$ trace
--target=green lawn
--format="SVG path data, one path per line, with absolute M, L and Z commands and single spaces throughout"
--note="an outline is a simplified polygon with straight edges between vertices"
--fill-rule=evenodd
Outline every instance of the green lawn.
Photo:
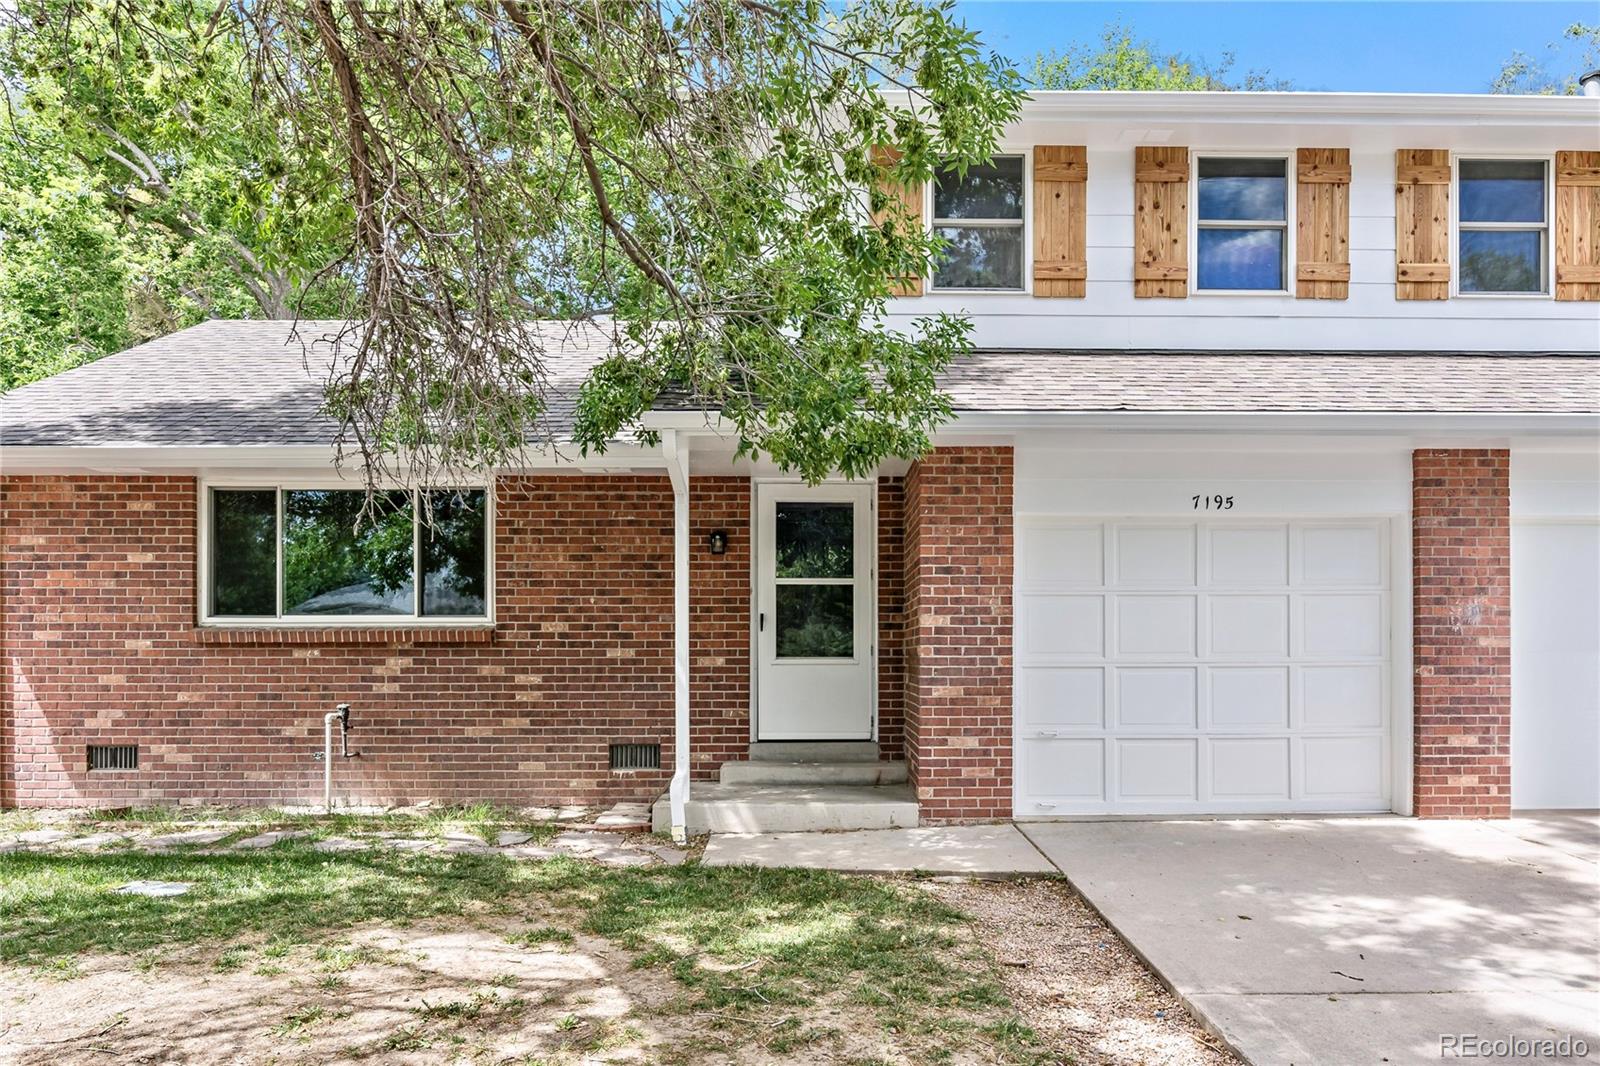
M 410 854 L 382 851 L 327 855 L 310 848 L 308 838 L 249 853 L 149 855 L 128 849 L 73 855 L 22 852 L 0 856 L 0 965 L 72 974 L 76 960 L 113 954 L 139 957 L 158 969 L 165 949 L 210 945 L 219 970 L 265 965 L 291 945 L 328 951 L 354 928 L 373 923 L 401 927 L 426 919 L 456 919 L 559 949 L 576 934 L 602 939 L 631 953 L 633 966 L 671 975 L 681 992 L 673 1009 L 691 1014 L 726 1043 L 757 1038 L 772 1053 L 805 1061 L 808 1046 L 829 1036 L 812 1021 L 823 1009 L 864 1019 L 911 1061 L 1047 1061 L 1038 1039 L 1019 1019 L 1000 988 L 994 960 L 968 928 L 965 916 L 936 900 L 912 879 L 861 878 L 814 871 L 710 868 L 693 861 L 678 867 L 612 869 L 565 858 L 531 862 L 491 856 Z M 186 896 L 156 899 L 116 894 L 114 886 L 140 879 L 191 881 L 196 887 Z M 558 916 L 554 923 L 524 929 L 529 915 Z M 338 819 L 316 822 L 320 833 L 338 827 Z

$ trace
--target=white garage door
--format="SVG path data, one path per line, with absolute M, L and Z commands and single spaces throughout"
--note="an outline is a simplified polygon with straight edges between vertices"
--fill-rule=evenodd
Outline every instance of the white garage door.
M 1384 520 L 1092 520 L 1025 517 L 1019 524 L 1017 624 L 1017 816 L 1095 813 L 1208 813 L 1389 810 L 1390 628 L 1388 523 Z
M 1600 808 L 1600 523 L 1570 522 L 1516 522 L 1512 532 L 1512 803 L 1514 808 Z

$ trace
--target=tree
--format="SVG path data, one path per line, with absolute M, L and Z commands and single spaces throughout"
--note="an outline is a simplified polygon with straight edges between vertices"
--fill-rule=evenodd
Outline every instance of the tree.
M 102 194 L 90 177 L 71 168 L 26 166 L 16 157 L 0 151 L 0 391 L 54 374 L 87 360 L 123 348 L 131 341 L 128 326 L 128 272 L 116 229 L 101 207 Z
M 1098 46 L 1078 45 L 1061 52 L 1041 52 L 1035 55 L 1027 82 L 1032 88 L 1048 90 L 1242 91 L 1287 90 L 1291 85 L 1262 71 L 1251 71 L 1235 82 L 1228 78 L 1236 59 L 1230 51 L 1214 66 L 1176 53 L 1161 54 L 1150 41 L 1135 38 L 1131 29 L 1116 22 L 1105 26 Z
M 1582 48 L 1577 64 L 1564 75 L 1554 76 L 1549 73 L 1543 62 L 1519 50 L 1514 52 L 1490 84 L 1490 91 L 1497 94 L 1576 95 L 1579 91 L 1578 76 L 1600 66 L 1600 24 L 1590 25 L 1575 22 L 1562 33 L 1563 40 L 1576 43 Z M 1550 44 L 1547 49 L 1554 57 L 1563 47 L 1559 42 Z
M 409 0 L 167 0 L 149 5 L 23 0 L 13 26 L 31 63 L 23 76 L 106 98 L 104 130 L 85 124 L 112 146 L 163 131 L 173 151 L 226 161 L 234 137 L 266 162 L 242 175 L 253 194 L 216 217 L 276 232 L 336 205 L 348 212 L 337 249 L 329 271 L 352 282 L 340 299 L 348 356 L 328 385 L 329 409 L 342 421 L 341 446 L 358 454 L 370 476 L 433 481 L 463 469 L 511 465 L 549 433 L 543 391 L 546 332 L 528 328 L 533 319 L 588 320 L 608 330 L 617 348 L 581 391 L 576 438 L 590 452 L 639 430 L 639 418 L 667 388 L 693 391 L 734 426 L 742 454 L 764 454 L 810 478 L 866 472 L 887 455 L 917 456 L 949 409 L 936 375 L 968 342 L 965 321 L 936 314 L 901 332 L 881 322 L 895 278 L 926 275 L 940 247 L 882 189 L 987 158 L 1020 103 L 1017 73 L 953 19 L 948 5 L 908 0 L 685 0 L 671 5 L 583 0 L 511 0 L 472 6 Z M 219 68 L 232 85 L 233 56 L 246 57 L 252 121 L 240 131 L 209 121 L 226 102 L 209 100 L 199 121 L 146 99 L 144 84 L 195 69 L 184 92 L 207 100 Z M 86 5 L 102 43 L 98 61 L 80 16 Z M 315 262 L 297 250 L 268 264 Z
M 288 317 L 332 309 L 328 302 L 303 297 L 338 280 L 315 276 L 318 266 L 335 261 L 348 216 L 332 181 L 306 196 L 303 159 L 291 169 L 270 113 L 258 107 L 242 40 L 203 20 L 191 5 L 151 5 L 136 27 L 114 4 L 60 5 L 0 14 L 0 82 L 4 87 L 0 153 L 0 388 L 7 388 L 210 317 Z

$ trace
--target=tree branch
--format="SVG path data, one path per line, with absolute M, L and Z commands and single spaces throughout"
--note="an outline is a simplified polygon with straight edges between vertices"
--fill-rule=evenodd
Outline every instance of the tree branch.
M 655 261 L 617 217 L 594 155 L 593 141 L 578 108 L 569 86 L 557 67 L 555 58 L 546 40 L 528 21 L 520 3 L 504 0 L 501 6 L 544 68 L 546 79 L 568 124 L 579 152 L 584 171 L 603 224 L 632 262 L 658 285 L 681 307 L 688 307 L 688 301 L 668 272 Z

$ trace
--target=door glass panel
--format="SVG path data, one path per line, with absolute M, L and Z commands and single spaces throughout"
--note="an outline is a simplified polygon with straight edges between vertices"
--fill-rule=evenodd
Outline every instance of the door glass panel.
M 778 658 L 847 658 L 853 656 L 854 604 L 854 584 L 823 585 L 787 584 L 776 587 L 776 654 Z
M 849 503 L 815 503 L 777 502 L 776 507 L 776 578 L 853 578 L 853 505 Z

